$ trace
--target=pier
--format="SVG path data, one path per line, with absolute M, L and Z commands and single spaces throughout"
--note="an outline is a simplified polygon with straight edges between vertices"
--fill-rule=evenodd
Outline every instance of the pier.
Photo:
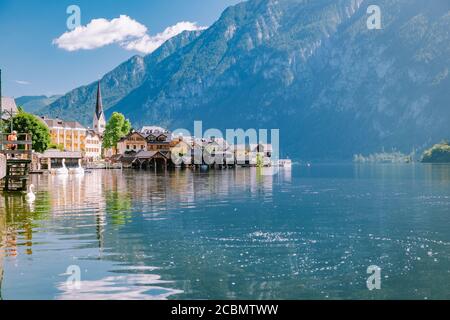
M 21 133 L 17 134 L 17 140 L 11 141 L 8 140 L 8 133 L 2 133 L 0 136 L 0 155 L 2 155 L 3 163 L 5 167 L 4 177 L 2 177 L 3 191 L 26 191 L 32 159 L 32 141 L 31 134 Z

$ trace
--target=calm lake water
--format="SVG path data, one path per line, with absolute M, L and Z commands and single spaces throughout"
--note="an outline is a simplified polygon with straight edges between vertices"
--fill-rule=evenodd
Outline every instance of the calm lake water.
M 200 172 L 185 170 L 162 173 L 130 171 L 95 171 L 82 177 L 33 176 L 37 197 L 35 204 L 28 205 L 20 195 L 0 195 L 0 292 L 3 299 L 392 299 L 450 299 L 450 165 L 363 165 L 341 164 L 334 165 L 294 166 L 273 176 L 254 168 Z M 381 267 L 381 289 L 370 291 L 366 288 L 367 268 L 372 265 Z M 66 284 L 69 266 L 80 270 L 81 286 L 73 289 Z

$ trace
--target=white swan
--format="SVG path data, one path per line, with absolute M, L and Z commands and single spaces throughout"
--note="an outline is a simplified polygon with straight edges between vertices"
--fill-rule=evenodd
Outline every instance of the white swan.
M 62 159 L 62 168 L 58 168 L 56 171 L 56 174 L 61 175 L 66 175 L 68 174 L 68 170 L 65 165 L 65 159 Z
M 32 183 L 29 187 L 28 192 L 25 197 L 27 202 L 34 202 L 36 198 L 35 194 L 33 192 L 34 186 Z
M 83 168 L 81 164 L 81 159 L 79 159 L 78 162 L 78 167 L 73 170 L 73 173 L 77 175 L 83 175 L 85 174 L 85 170 Z

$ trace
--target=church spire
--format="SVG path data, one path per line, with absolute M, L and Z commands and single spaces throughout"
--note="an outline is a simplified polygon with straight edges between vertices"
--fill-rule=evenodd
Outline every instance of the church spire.
M 96 115 L 97 119 L 100 119 L 103 114 L 102 96 L 101 95 L 100 81 L 98 81 L 97 93 L 96 110 Z
M 97 95 L 96 106 L 94 116 L 93 125 L 94 131 L 101 135 L 102 135 L 105 129 L 106 123 L 105 115 L 103 109 L 101 91 L 100 85 L 100 81 L 98 82 L 97 91 Z

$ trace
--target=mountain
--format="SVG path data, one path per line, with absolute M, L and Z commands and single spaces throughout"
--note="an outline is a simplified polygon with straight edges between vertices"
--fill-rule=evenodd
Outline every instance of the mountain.
M 125 96 L 141 85 L 148 71 L 161 61 L 200 35 L 200 31 L 193 31 L 191 32 L 185 32 L 167 41 L 152 54 L 145 57 L 138 56 L 134 56 L 127 61 L 123 63 L 100 79 L 102 92 L 103 105 L 105 111 L 113 109 L 117 102 L 124 98 Z M 92 126 L 93 115 L 96 103 L 97 80 L 91 84 L 74 89 L 51 104 L 46 108 L 39 110 L 37 113 L 68 120 L 76 120 L 89 127 Z
M 23 96 L 15 99 L 17 105 L 22 107 L 25 111 L 31 113 L 35 113 L 39 112 L 52 103 L 61 97 L 61 95 L 56 95 L 48 96 L 43 95 L 39 96 Z
M 144 71 L 133 85 L 119 81 L 118 86 L 128 86 L 116 99 L 104 103 L 110 106 L 107 115 L 114 111 L 123 112 L 137 126 L 145 124 L 158 124 L 171 128 L 192 128 L 193 120 L 203 120 L 203 128 L 279 128 L 282 152 L 293 157 L 325 159 L 349 159 L 355 153 L 369 153 L 377 150 L 395 148 L 408 153 L 415 147 L 422 148 L 434 141 L 439 141 L 450 136 L 448 100 L 450 101 L 449 79 L 450 57 L 450 1 L 436 0 L 431 3 L 418 0 L 250 0 L 226 9 L 216 23 L 201 33 L 191 37 L 162 56 L 156 52 L 142 59 Z M 377 5 L 381 8 L 382 30 L 369 30 L 367 26 L 369 5 Z M 85 103 L 77 104 L 76 99 L 69 103 L 63 97 L 50 106 L 54 110 L 72 110 Z M 131 73 L 115 70 L 115 77 L 123 76 L 123 82 Z M 84 122 L 91 117 L 91 112 L 79 116 L 79 120 Z M 84 92 L 76 91 L 76 97 L 83 97 Z

